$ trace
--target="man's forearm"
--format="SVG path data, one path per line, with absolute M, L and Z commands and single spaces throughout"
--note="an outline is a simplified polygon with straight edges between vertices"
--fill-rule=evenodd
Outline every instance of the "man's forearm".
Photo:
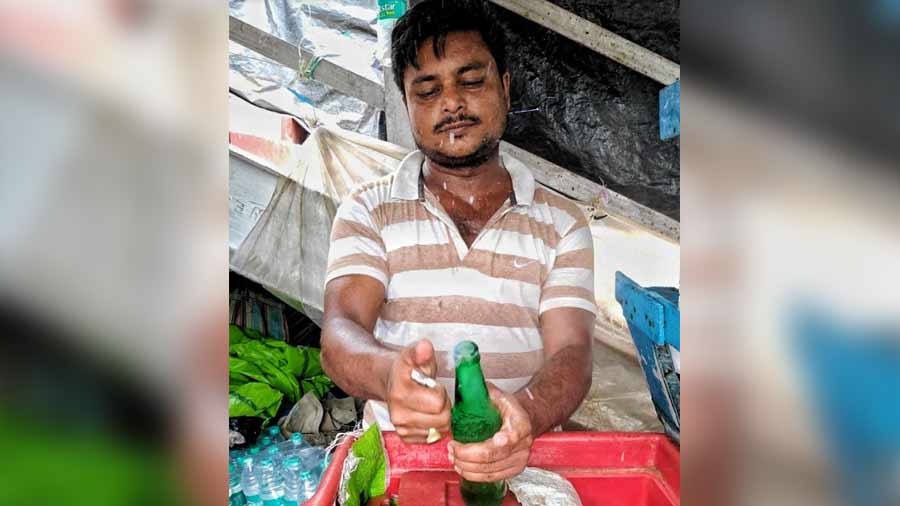
M 568 420 L 581 403 L 590 388 L 591 381 L 592 359 L 590 345 L 572 345 L 560 350 L 551 357 L 534 377 L 527 387 L 516 393 L 516 398 L 530 415 L 532 427 L 532 435 L 536 437 Z
M 357 323 L 347 318 L 331 318 L 326 322 L 322 332 L 322 366 L 328 376 L 345 392 L 355 397 L 366 399 L 385 400 L 387 391 L 387 381 L 392 362 L 398 353 L 377 343 L 371 333 Z

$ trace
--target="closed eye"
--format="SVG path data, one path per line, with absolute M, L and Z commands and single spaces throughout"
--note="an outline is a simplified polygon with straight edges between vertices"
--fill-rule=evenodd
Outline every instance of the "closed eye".
M 438 90 L 439 89 L 435 88 L 430 90 L 416 93 L 416 94 L 419 98 L 424 99 L 430 98 L 434 96 L 438 93 Z
M 472 88 L 477 87 L 483 84 L 484 83 L 484 79 L 478 79 L 480 80 L 468 81 L 464 81 L 462 82 L 463 86 Z

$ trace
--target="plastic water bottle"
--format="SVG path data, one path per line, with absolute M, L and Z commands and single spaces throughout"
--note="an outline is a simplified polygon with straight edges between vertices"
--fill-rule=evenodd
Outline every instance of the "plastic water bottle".
M 241 477 L 234 463 L 229 463 L 229 506 L 242 506 L 246 503 L 246 499 L 243 494 L 240 481 Z
M 310 499 L 315 494 L 318 484 L 318 480 L 310 470 L 300 470 L 299 479 L 301 483 L 300 496 L 303 497 L 303 501 Z
M 273 425 L 268 428 L 268 436 L 271 440 L 273 444 L 277 444 L 285 440 L 282 434 L 280 429 L 277 425 Z
M 245 456 L 241 463 L 241 468 L 240 483 L 247 505 L 259 506 L 263 503 L 260 497 L 260 485 L 255 468 L 253 457 Z
M 407 11 L 407 0 L 378 0 L 379 13 L 378 14 L 378 23 L 376 28 L 377 42 L 377 56 L 381 62 L 382 66 L 391 66 L 391 36 L 393 28 L 397 20 Z
M 299 451 L 310 446 L 304 441 L 302 434 L 296 432 L 291 434 L 290 438 L 279 444 L 282 455 L 286 458 L 299 455 Z
M 316 447 L 308 447 L 299 452 L 299 458 L 301 466 L 301 470 L 308 471 L 312 474 L 315 479 L 318 479 L 321 473 L 321 466 L 326 454 L 323 449 Z
M 281 450 L 278 446 L 273 445 L 266 448 L 265 452 L 265 458 L 271 460 L 276 467 L 280 466 L 283 460 L 283 456 Z
M 259 473 L 260 495 L 264 506 L 280 506 L 284 492 L 283 484 L 281 476 L 276 471 L 272 461 L 268 459 L 264 459 L 259 466 Z
M 237 468 L 239 468 L 238 464 L 238 460 L 240 456 L 241 457 L 243 452 L 239 450 L 230 450 L 229 453 L 229 463 L 233 465 Z
M 284 506 L 297 506 L 312 498 L 316 491 L 319 482 L 311 471 L 302 469 L 301 464 L 298 458 L 292 457 L 285 462 L 284 475 Z
M 300 478 L 301 473 L 299 459 L 296 457 L 290 457 L 284 461 L 283 473 L 284 491 L 284 495 L 283 502 L 284 506 L 298 506 L 308 498 L 301 495 L 304 486 Z

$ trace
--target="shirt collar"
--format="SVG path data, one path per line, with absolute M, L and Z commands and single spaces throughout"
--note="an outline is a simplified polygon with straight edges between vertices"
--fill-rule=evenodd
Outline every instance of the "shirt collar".
M 391 198 L 402 200 L 419 200 L 422 196 L 420 195 L 421 189 L 420 183 L 421 167 L 425 159 L 424 154 L 419 150 L 415 150 L 406 156 L 401 162 L 395 175 L 391 190 Z M 511 178 L 513 189 L 514 205 L 531 205 L 535 190 L 535 180 L 530 170 L 520 161 L 510 156 L 501 154 L 501 161 Z

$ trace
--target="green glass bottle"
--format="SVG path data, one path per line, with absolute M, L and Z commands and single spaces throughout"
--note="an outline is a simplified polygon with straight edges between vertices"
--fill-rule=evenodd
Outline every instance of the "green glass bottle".
M 490 400 L 480 364 L 480 356 L 477 345 L 470 341 L 461 341 L 454 349 L 454 361 L 456 365 L 456 380 L 455 401 L 451 414 L 451 426 L 453 439 L 462 443 L 473 443 L 485 441 L 493 436 L 503 426 L 500 413 Z M 506 493 L 506 481 L 482 483 L 462 479 L 460 485 L 461 494 L 466 506 L 496 506 L 501 504 Z

